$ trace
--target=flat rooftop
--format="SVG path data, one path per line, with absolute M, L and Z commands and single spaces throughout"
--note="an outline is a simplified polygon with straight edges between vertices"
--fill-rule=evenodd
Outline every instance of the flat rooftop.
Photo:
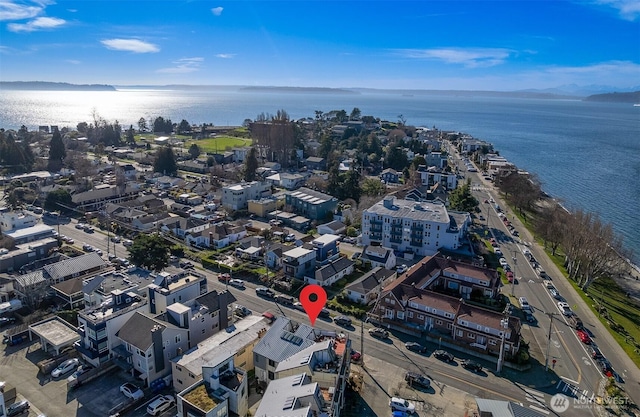
M 53 317 L 31 325 L 29 327 L 30 331 L 47 341 L 48 343 L 57 348 L 73 344 L 75 341 L 80 339 L 76 329 L 70 324 L 58 317 Z

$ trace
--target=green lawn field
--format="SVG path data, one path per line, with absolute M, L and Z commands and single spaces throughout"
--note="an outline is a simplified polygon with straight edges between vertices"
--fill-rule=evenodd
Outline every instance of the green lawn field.
M 193 143 L 197 144 L 201 148 L 202 152 L 214 153 L 215 151 L 220 152 L 231 149 L 231 148 L 251 146 L 253 140 L 227 136 L 218 136 L 220 137 L 197 140 L 190 140 L 185 143 L 185 149 L 188 149 Z

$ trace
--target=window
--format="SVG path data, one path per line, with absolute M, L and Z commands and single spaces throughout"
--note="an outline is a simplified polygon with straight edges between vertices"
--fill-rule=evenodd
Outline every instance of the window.
M 201 322 L 204 322 L 205 320 L 204 315 L 201 319 Z
M 180 343 L 181 339 L 180 335 L 176 335 L 175 339 L 175 343 Z
M 273 380 L 275 377 L 274 373 L 270 371 L 268 373 L 268 378 L 269 380 Z
M 179 379 L 177 379 L 177 382 L 182 385 L 183 383 L 183 381 Z
M 268 361 L 269 366 L 274 367 L 275 367 L 276 364 L 274 363 L 276 362 L 270 359 Z
M 475 339 L 475 334 L 473 333 L 467 333 L 467 337 L 473 339 Z
M 438 325 L 442 325 L 443 324 L 442 320 L 436 320 L 436 324 Z
M 418 315 L 418 318 L 419 320 L 423 320 L 424 319 L 424 315 Z
M 399 311 L 397 313 L 397 318 L 400 319 L 404 319 L 404 313 L 405 312 Z
M 413 318 L 413 312 L 409 311 L 407 314 L 408 314 L 408 318 Z
M 494 339 L 490 339 L 492 340 L 489 340 L 489 344 L 493 346 L 497 345 L 496 344 L 496 341 Z
M 195 378 L 195 375 L 190 372 L 188 373 L 190 374 L 188 374 L 190 378 Z
M 205 329 L 202 329 L 201 333 L 204 334 L 205 334 Z
M 460 337 L 464 336 L 463 335 L 463 331 L 462 330 L 458 330 L 457 332 L 457 336 Z

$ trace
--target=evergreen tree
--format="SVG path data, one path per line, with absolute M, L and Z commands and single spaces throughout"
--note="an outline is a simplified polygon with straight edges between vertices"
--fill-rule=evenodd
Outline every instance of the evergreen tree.
M 66 211 L 66 207 L 73 206 L 72 198 L 70 194 L 65 188 L 59 188 L 47 194 L 47 196 L 44 205 L 46 210 L 54 211 L 59 210 Z
M 177 164 L 175 155 L 171 147 L 166 146 L 157 150 L 155 159 L 154 164 L 154 172 L 164 173 L 164 175 L 175 176 L 177 175 Z
M 256 179 L 256 173 L 258 166 L 257 153 L 255 147 L 251 147 L 246 159 L 245 163 L 244 172 L 244 180 L 248 182 L 255 181 Z
M 188 152 L 192 159 L 197 159 L 198 157 L 201 153 L 200 147 L 195 143 L 194 143 L 189 147 Z
M 463 186 L 457 188 L 450 193 L 449 197 L 450 209 L 453 210 L 467 212 L 472 212 L 476 209 L 478 205 L 478 201 L 471 193 L 471 184 L 469 179 Z
M 49 151 L 48 170 L 52 172 L 56 172 L 61 169 L 63 165 L 63 161 L 66 156 L 66 152 L 65 147 L 60 134 L 57 128 L 55 128 L 53 134 L 50 144 Z
M 140 234 L 133 240 L 133 245 L 128 248 L 130 254 L 129 259 L 133 264 L 139 265 L 151 270 L 159 271 L 168 265 L 169 252 L 170 246 L 162 236 L 157 233 L 152 234 Z

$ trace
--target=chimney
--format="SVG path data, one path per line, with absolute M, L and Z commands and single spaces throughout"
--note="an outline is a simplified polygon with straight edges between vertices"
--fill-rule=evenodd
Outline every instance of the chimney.
M 394 197 L 392 196 L 386 196 L 383 200 L 383 206 L 388 209 L 392 209 L 393 207 Z

